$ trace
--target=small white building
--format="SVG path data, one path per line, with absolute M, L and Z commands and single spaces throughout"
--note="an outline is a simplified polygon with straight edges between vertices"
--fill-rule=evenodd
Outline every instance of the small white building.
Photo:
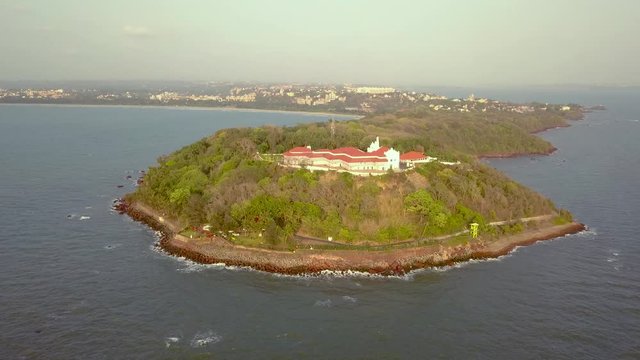
M 403 167 L 408 168 L 413 168 L 416 164 L 427 163 L 437 160 L 437 158 L 426 155 L 421 152 L 411 151 L 400 155 L 399 160 Z

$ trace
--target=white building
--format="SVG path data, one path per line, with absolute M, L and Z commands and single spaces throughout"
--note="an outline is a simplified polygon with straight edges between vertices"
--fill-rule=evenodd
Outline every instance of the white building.
M 306 168 L 310 170 L 334 170 L 340 172 L 347 172 L 357 175 L 365 176 L 372 175 L 380 175 L 385 173 L 389 170 L 400 170 L 400 154 L 397 150 L 387 147 L 380 147 L 378 136 L 375 141 L 371 143 L 366 152 L 353 147 L 345 147 L 331 150 L 327 149 L 323 149 L 313 150 L 309 147 L 296 147 L 284 153 L 282 165 L 289 167 Z
M 396 91 L 394 88 L 388 87 L 358 87 L 354 89 L 353 89 L 355 93 L 364 94 L 383 94 L 392 93 Z

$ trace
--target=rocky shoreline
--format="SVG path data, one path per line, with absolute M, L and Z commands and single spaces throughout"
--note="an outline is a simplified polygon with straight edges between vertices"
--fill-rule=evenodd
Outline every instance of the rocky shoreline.
M 449 265 L 474 259 L 495 258 L 509 253 L 517 246 L 529 245 L 539 241 L 551 239 L 579 232 L 585 229 L 584 224 L 574 223 L 552 226 L 504 237 L 488 243 L 481 241 L 471 244 L 448 247 L 437 245 L 379 251 L 369 250 L 317 250 L 299 249 L 295 251 L 279 251 L 245 247 L 231 244 L 224 240 L 215 238 L 206 240 L 192 240 L 178 234 L 179 225 L 163 217 L 151 208 L 142 204 L 121 202 L 115 205 L 116 210 L 162 233 L 158 246 L 169 254 L 186 258 L 198 263 L 207 264 L 223 263 L 228 266 L 249 267 L 261 271 L 291 275 L 316 274 L 325 271 L 355 271 L 383 275 L 401 275 L 416 269 Z

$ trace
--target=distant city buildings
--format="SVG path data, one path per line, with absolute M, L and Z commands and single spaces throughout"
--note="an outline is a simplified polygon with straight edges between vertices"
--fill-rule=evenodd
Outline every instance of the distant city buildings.
M 30 89 L 10 90 L 0 89 L 0 98 L 11 97 L 11 96 L 16 97 L 23 99 L 48 99 L 57 100 L 66 98 L 71 97 L 72 93 L 68 92 L 63 89 Z
M 0 89 L 0 103 L 55 103 L 149 105 L 232 107 L 287 110 L 310 110 L 364 114 L 389 111 L 394 111 L 420 107 L 432 112 L 480 112 L 503 111 L 526 113 L 537 111 L 571 111 L 571 107 L 566 105 L 562 106 L 542 104 L 514 104 L 477 97 L 473 94 L 465 98 L 454 98 L 450 99 L 445 96 L 427 93 L 400 91 L 391 87 L 336 85 L 309 85 L 287 84 L 265 85 L 236 85 L 224 83 L 209 83 L 198 87 L 179 89 L 135 90 L 65 89 L 61 88 L 45 89 Z
M 388 87 L 357 87 L 355 88 L 346 88 L 350 91 L 360 94 L 384 94 L 393 93 L 396 91 L 394 88 Z

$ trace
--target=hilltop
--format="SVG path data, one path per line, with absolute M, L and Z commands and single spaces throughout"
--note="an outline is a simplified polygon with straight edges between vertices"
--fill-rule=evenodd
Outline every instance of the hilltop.
M 553 145 L 531 134 L 547 128 L 567 126 L 567 120 L 581 118 L 580 110 L 567 111 L 548 105 L 545 110 L 538 109 L 525 113 L 499 111 L 450 113 L 437 112 L 426 106 L 387 114 L 371 115 L 361 119 L 337 122 L 331 121 L 287 127 L 234 128 L 221 130 L 158 160 L 158 164 L 147 171 L 137 190 L 124 198 L 127 204 L 140 205 L 137 210 L 150 208 L 179 233 L 183 241 L 223 240 L 228 245 L 267 249 L 301 249 L 313 244 L 326 248 L 389 249 L 395 246 L 442 245 L 454 246 L 493 242 L 507 235 L 538 228 L 571 223 L 571 214 L 557 208 L 550 200 L 519 184 L 477 159 L 482 156 L 510 156 L 518 154 L 545 154 L 554 150 Z M 312 171 L 283 167 L 281 153 L 299 145 L 330 149 L 349 146 L 365 149 L 379 134 L 382 143 L 402 151 L 420 151 L 447 161 L 422 164 L 405 171 L 391 171 L 381 176 L 365 177 L 331 171 Z M 465 232 L 471 222 L 480 225 L 480 239 L 471 239 Z M 331 239 L 333 244 L 322 243 L 319 239 Z M 519 221 L 528 217 L 539 221 Z

